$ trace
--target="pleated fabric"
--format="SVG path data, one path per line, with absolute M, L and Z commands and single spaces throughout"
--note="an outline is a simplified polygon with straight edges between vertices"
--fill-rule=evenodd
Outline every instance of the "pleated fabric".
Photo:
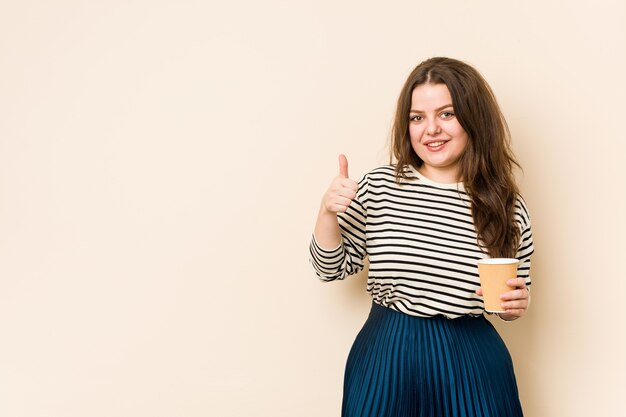
M 476 317 L 466 316 L 452 320 L 441 316 L 430 318 L 411 316 L 373 303 L 371 312 L 364 326 L 358 335 L 349 354 L 345 373 L 342 417 L 515 417 L 523 415 L 519 399 L 512 361 L 506 346 L 491 323 L 484 316 Z

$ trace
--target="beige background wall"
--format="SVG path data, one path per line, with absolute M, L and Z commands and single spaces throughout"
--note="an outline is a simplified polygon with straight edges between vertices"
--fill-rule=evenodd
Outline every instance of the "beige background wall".
M 622 410 L 625 379 L 624 268 L 624 134 L 626 7 L 624 1 L 315 1 L 285 0 L 226 2 L 208 1 L 0 1 L 0 415 L 8 417 L 269 416 L 339 416 L 344 358 L 370 307 L 362 276 L 334 284 L 319 284 L 308 264 L 308 244 L 321 194 L 337 171 L 336 154 L 347 153 L 353 179 L 387 160 L 386 146 L 395 99 L 406 76 L 418 61 L 437 54 L 468 60 L 482 71 L 496 92 L 512 129 L 515 150 L 526 171 L 519 181 L 533 215 L 535 243 L 533 304 L 529 316 L 512 325 L 497 324 L 514 357 L 524 407 L 529 417 L 618 416 Z

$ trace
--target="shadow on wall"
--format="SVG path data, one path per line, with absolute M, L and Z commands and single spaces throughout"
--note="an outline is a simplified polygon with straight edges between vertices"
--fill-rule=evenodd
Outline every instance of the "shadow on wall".
M 539 386 L 538 384 L 533 384 L 534 376 L 532 347 L 533 333 L 533 315 L 530 309 L 527 315 L 521 319 L 516 323 L 505 323 L 494 317 L 489 318 L 506 344 L 512 357 L 521 401 L 524 412 L 528 413 L 530 404 L 538 404 L 538 393 L 535 388 Z

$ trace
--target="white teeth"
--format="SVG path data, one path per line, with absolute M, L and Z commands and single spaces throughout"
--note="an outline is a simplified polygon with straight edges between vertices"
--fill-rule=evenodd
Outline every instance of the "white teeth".
M 427 146 L 432 147 L 436 147 L 441 145 L 445 143 L 445 141 L 439 141 L 437 142 L 432 142 L 427 145 Z

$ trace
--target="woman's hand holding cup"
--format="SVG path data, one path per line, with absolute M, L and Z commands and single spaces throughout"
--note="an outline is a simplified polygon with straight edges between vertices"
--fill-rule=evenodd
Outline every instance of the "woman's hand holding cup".
M 503 312 L 499 313 L 499 314 L 503 319 L 508 321 L 517 319 L 525 315 L 530 303 L 530 294 L 524 278 L 511 278 L 505 283 L 510 287 L 514 289 L 500 295 L 501 305 Z M 476 291 L 476 295 L 483 296 L 482 288 L 480 288 Z
M 501 313 L 501 317 L 506 320 L 512 320 L 521 317 L 526 314 L 530 300 L 530 294 L 526 286 L 524 278 L 515 278 L 507 280 L 507 285 L 516 288 L 514 290 L 501 294 L 502 306 L 506 313 Z

